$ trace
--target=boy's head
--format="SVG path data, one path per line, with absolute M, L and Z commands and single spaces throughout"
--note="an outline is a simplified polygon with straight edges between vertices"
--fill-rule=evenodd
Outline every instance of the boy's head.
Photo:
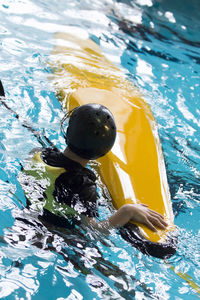
M 116 125 L 112 114 L 105 106 L 98 104 L 93 103 L 84 105 L 78 107 L 73 110 L 70 116 L 69 123 L 65 136 L 66 142 L 70 150 L 79 156 L 86 159 L 95 159 L 100 157 L 106 154 L 112 147 L 114 143 L 116 136 Z

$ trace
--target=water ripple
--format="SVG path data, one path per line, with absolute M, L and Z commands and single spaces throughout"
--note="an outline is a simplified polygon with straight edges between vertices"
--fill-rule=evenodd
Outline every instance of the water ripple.
M 179 247 L 176 255 L 168 261 L 178 271 L 189 274 L 196 285 L 200 284 L 199 229 L 200 171 L 199 119 L 200 115 L 199 104 L 199 64 L 200 60 L 199 49 L 200 43 L 199 2 L 194 0 L 184 2 L 169 0 L 158 1 L 148 0 L 121 1 L 117 0 L 51 1 L 47 2 L 43 0 L 11 1 L 3 0 L 0 5 L 1 24 L 0 29 L 1 40 L 0 47 L 1 76 L 6 92 L 7 104 L 34 127 L 39 130 L 45 130 L 45 134 L 62 149 L 64 143 L 60 133 L 60 120 L 63 115 L 61 105 L 57 100 L 48 78 L 50 74 L 49 64 L 49 56 L 54 45 L 53 34 L 58 31 L 70 32 L 83 37 L 89 36 L 100 45 L 106 56 L 122 70 L 132 82 L 140 88 L 151 107 L 157 120 L 166 162 L 175 215 L 175 222 L 179 228 Z M 38 141 L 20 122 L 15 115 L 0 106 L 0 155 L 1 217 L 2 233 L 7 239 L 7 244 L 0 238 L 2 245 L 0 249 L 1 265 L 0 297 L 30 298 L 34 296 L 43 299 L 48 295 L 46 291 L 51 290 L 52 297 L 65 297 L 91 299 L 195 299 L 197 292 L 167 264 L 142 254 L 127 243 L 115 232 L 107 238 L 101 237 L 96 238 L 89 232 L 84 236 L 82 232 L 69 232 L 65 235 L 59 232 L 53 232 L 29 216 L 22 216 L 21 221 L 14 219 L 25 202 L 24 194 L 16 178 L 26 157 L 32 148 L 40 146 Z M 106 200 L 101 192 L 101 202 L 105 204 L 100 209 L 102 218 L 111 213 L 105 207 Z

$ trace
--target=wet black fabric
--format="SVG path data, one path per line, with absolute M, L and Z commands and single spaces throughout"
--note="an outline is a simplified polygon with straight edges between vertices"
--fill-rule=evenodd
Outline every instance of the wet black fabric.
M 173 255 L 175 254 L 177 246 L 177 236 L 172 234 L 168 236 L 167 240 L 163 243 L 158 243 L 152 242 L 146 239 L 141 233 L 139 229 L 136 225 L 131 223 L 127 223 L 127 224 L 120 228 L 119 227 L 119 232 L 124 239 L 125 240 L 131 244 L 131 245 L 139 250 L 143 253 L 152 256 L 163 259 L 169 258 Z
M 82 214 L 88 217 L 98 217 L 97 206 L 97 198 L 98 198 L 96 186 L 96 177 L 94 173 L 90 170 L 84 167 L 80 164 L 64 156 L 59 150 L 49 148 L 43 150 L 41 156 L 43 161 L 49 165 L 56 167 L 61 167 L 66 169 L 66 172 L 62 173 L 55 181 L 55 189 L 53 193 L 54 198 L 57 202 L 66 204 L 75 210 L 80 214 Z

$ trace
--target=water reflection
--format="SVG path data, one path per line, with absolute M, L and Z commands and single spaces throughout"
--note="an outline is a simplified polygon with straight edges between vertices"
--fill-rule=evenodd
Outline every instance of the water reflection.
M 55 257 L 50 253 L 55 253 L 64 259 L 65 265 L 56 263 L 55 268 L 68 283 L 70 285 L 70 278 L 80 277 L 80 274 L 84 275 L 91 289 L 97 293 L 100 297 L 104 297 L 109 294 L 119 296 L 125 299 L 132 299 L 135 295 L 135 286 L 137 286 L 137 293 L 141 292 L 143 296 L 153 299 L 158 298 L 153 295 L 151 290 L 146 285 L 141 283 L 131 275 L 127 275 L 122 269 L 105 258 L 100 248 L 102 246 L 105 252 L 110 246 L 99 233 L 95 233 L 98 237 L 99 242 L 99 246 L 96 245 L 97 236 L 91 231 L 86 228 L 67 229 L 59 228 L 38 219 L 37 214 L 26 209 L 20 210 L 15 209 L 13 212 L 15 219 L 14 225 L 10 228 L 6 229 L 1 241 L 4 245 L 1 249 L 1 256 L 9 258 L 10 262 L 9 268 L 5 270 L 5 279 L 0 281 L 4 288 L 5 281 L 8 287 L 11 279 L 15 289 L 21 286 L 30 294 L 35 293 L 39 286 L 37 280 L 39 267 L 34 264 L 27 265 L 26 261 L 29 256 L 38 256 L 42 258 L 46 257 L 46 263 L 41 261 L 41 264 L 46 270 L 49 265 L 48 261 L 54 261 Z M 12 285 L 3 293 L 8 295 L 15 290 Z M 102 275 L 107 278 L 104 282 Z

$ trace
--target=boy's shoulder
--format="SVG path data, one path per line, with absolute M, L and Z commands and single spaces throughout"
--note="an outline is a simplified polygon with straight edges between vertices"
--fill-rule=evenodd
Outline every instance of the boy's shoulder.
M 89 169 L 84 167 L 79 163 L 66 157 L 61 151 L 56 148 L 54 149 L 50 148 L 46 148 L 42 150 L 41 155 L 42 160 L 47 164 L 51 166 L 56 167 L 65 168 L 69 174 L 70 172 L 72 176 L 73 175 L 78 174 L 81 176 L 88 177 L 91 181 L 95 182 L 96 180 L 96 176 L 93 171 Z

